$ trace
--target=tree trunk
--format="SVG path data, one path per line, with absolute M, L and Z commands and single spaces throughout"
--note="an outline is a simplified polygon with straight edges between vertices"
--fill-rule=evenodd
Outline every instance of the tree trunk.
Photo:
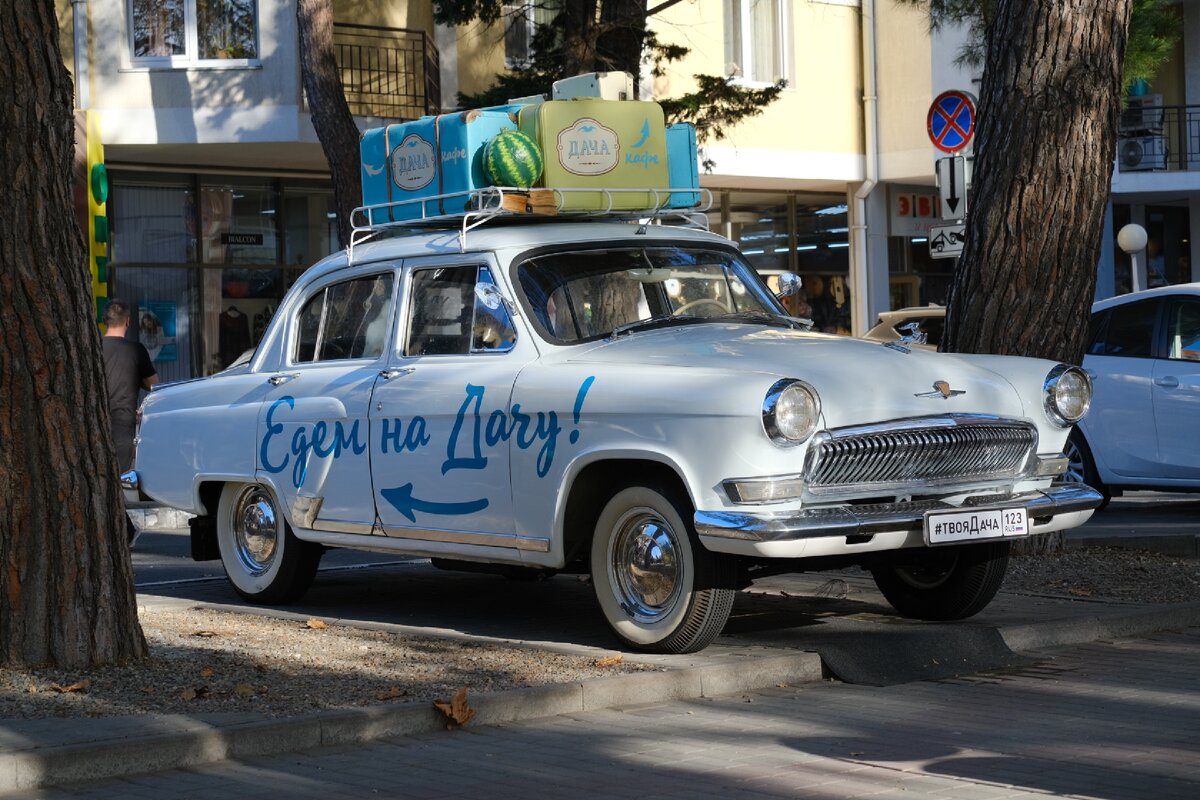
M 1131 0 L 1001 0 L 987 32 L 987 55 L 979 99 L 973 191 L 965 247 L 951 288 L 944 350 L 1028 355 L 1079 364 L 1085 345 L 1112 170 Z
M 138 621 L 116 456 L 112 445 L 99 333 L 92 303 L 84 242 L 74 218 L 71 184 L 74 126 L 71 79 L 62 61 L 53 0 L 27 0 L 0 5 L 0 127 L 6 139 L 0 158 L 9 198 L 0 205 L 0 304 L 6 326 L 0 350 L 0 558 L 0 665 L 19 666 L 49 664 L 75 669 L 144 657 L 147 648 Z
M 333 19 L 332 0 L 297 0 L 297 13 L 302 80 L 313 124 L 330 169 L 338 220 L 339 239 L 343 248 L 349 244 L 352 211 L 362 204 L 359 146 L 360 135 L 347 103 L 336 60 L 333 42 Z
M 597 38 L 599 34 L 597 23 L 597 0 L 563 0 L 562 6 L 563 28 L 563 76 L 568 77 L 597 70 Z
M 601 13 L 601 22 L 617 26 L 599 36 L 597 45 L 606 70 L 624 71 L 634 76 L 635 94 L 640 75 L 641 60 L 646 38 L 646 0 L 605 0 Z

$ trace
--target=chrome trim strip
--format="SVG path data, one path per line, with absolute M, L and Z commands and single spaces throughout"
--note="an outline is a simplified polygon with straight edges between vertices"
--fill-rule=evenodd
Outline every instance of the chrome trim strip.
M 810 508 L 784 513 L 760 513 L 717 511 L 697 511 L 694 516 L 695 531 L 701 536 L 761 542 L 783 542 L 825 537 L 867 536 L 888 531 L 918 531 L 922 529 L 925 512 L 936 510 L 954 510 L 959 507 L 937 500 L 925 500 L 867 505 Z M 987 495 L 972 498 L 963 506 L 977 508 L 1024 506 L 1032 519 L 1095 509 L 1102 501 L 1101 493 L 1083 484 L 1069 483 L 1015 495 Z
M 388 537 L 494 547 L 507 547 L 534 552 L 550 552 L 550 542 L 548 538 L 518 536 L 514 534 L 500 534 L 445 530 L 432 530 L 396 527 L 382 527 L 381 532 Z
M 307 527 L 312 530 L 328 532 L 368 535 L 372 534 L 374 530 L 374 525 L 367 523 L 361 523 L 327 520 L 317 520 L 310 525 L 301 527 Z

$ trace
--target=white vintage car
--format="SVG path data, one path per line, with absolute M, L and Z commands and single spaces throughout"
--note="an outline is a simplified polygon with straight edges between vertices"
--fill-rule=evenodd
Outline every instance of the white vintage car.
M 208 378 L 158 388 L 144 403 L 134 469 L 122 477 L 128 499 L 153 500 L 191 512 L 194 557 L 220 558 L 237 593 L 255 603 L 286 603 L 306 592 L 325 548 L 352 548 L 429 556 L 438 566 L 528 573 L 589 572 L 599 604 L 615 635 L 631 648 L 671 652 L 698 651 L 721 633 L 737 591 L 757 575 L 863 565 L 900 614 L 928 620 L 957 620 L 984 609 L 1003 581 L 1011 541 L 1082 524 L 1101 497 L 1088 486 L 1060 484 L 1067 433 L 1088 409 L 1091 385 L 1081 369 L 1036 359 L 941 354 L 810 332 L 803 320 L 791 319 L 730 241 L 698 229 L 616 222 L 545 221 L 385 236 L 319 262 L 293 286 L 250 362 Z

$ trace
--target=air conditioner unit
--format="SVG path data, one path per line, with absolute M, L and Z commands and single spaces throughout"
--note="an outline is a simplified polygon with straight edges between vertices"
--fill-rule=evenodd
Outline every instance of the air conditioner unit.
M 1118 161 L 1121 171 L 1154 170 L 1166 169 L 1167 163 L 1167 145 L 1165 136 L 1148 136 L 1126 137 L 1118 140 Z
M 1164 110 L 1161 95 L 1156 94 L 1128 97 L 1125 109 L 1121 112 L 1120 121 L 1120 129 L 1122 133 L 1148 132 L 1153 133 L 1160 132 L 1163 127 Z

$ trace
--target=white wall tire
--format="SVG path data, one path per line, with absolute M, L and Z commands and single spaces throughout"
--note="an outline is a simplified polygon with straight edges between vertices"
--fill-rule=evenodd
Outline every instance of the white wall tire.
M 653 485 L 620 488 L 605 503 L 598 518 L 592 540 L 590 561 L 593 587 L 602 612 L 615 634 L 630 647 L 651 652 L 686 653 L 701 650 L 719 635 L 731 611 L 735 591 L 732 561 L 701 548 L 690 524 L 691 509 L 673 490 Z
M 307 591 L 315 575 L 322 551 L 320 547 L 297 539 L 280 511 L 273 493 L 263 485 L 229 483 L 223 488 L 217 514 L 217 541 L 226 575 L 239 595 L 250 602 L 265 604 L 281 604 L 296 601 Z

